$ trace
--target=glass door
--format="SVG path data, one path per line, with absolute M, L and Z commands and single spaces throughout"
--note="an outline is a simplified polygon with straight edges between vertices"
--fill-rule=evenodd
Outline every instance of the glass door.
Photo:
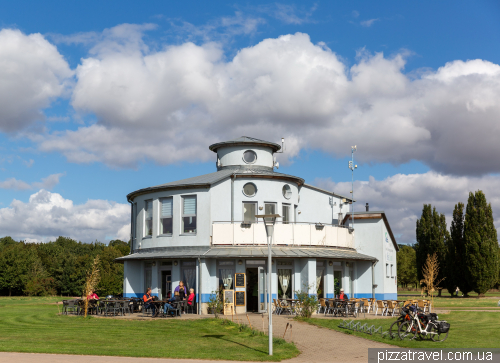
M 342 287 L 342 271 L 338 270 L 335 270 L 334 273 L 334 296 L 336 297 L 340 294 L 340 290 Z
M 258 310 L 259 313 L 265 313 L 267 310 L 267 301 L 266 276 L 264 268 L 265 267 L 258 267 L 258 293 L 259 297 Z

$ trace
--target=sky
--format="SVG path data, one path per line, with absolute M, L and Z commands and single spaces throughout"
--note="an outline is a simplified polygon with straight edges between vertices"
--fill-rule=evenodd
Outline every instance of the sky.
M 431 204 L 450 219 L 455 203 L 466 202 L 470 191 L 483 190 L 492 205 L 496 226 L 500 228 L 500 102 L 500 4 L 496 1 L 323 1 L 313 2 L 131 1 L 41 2 L 36 1 L 0 2 L 0 236 L 9 235 L 18 240 L 47 242 L 62 235 L 86 242 L 130 238 L 130 208 L 125 195 L 138 189 L 215 171 L 215 158 L 208 145 L 244 135 L 276 142 L 286 138 L 286 152 L 279 155 L 280 172 L 300 176 L 308 183 L 348 196 L 351 190 L 351 173 L 348 167 L 352 145 L 357 145 L 354 189 L 355 211 L 362 211 L 368 202 L 371 210 L 385 210 L 398 243 L 415 243 L 415 225 L 424 204 Z

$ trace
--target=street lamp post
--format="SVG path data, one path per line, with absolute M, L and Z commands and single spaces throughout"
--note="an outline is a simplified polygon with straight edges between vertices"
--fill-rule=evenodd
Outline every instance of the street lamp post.
M 272 295 L 271 286 L 272 278 L 271 280 L 272 272 L 272 257 L 271 248 L 272 240 L 274 236 L 274 227 L 276 219 L 281 216 L 277 214 L 269 214 L 267 215 L 256 215 L 255 218 L 263 218 L 265 226 L 268 244 L 268 305 L 267 303 L 268 308 L 269 326 L 268 325 L 269 345 L 269 355 L 272 356 L 273 354 L 272 317 Z

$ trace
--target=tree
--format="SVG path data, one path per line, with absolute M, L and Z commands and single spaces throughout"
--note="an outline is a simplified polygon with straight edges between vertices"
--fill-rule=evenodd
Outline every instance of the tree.
M 114 261 L 117 258 L 122 256 L 121 251 L 113 247 L 109 247 L 100 254 L 100 264 L 99 269 L 101 272 L 101 279 L 96 289 L 100 295 L 119 295 L 123 293 L 124 267 L 122 263 L 118 263 Z
M 405 287 L 410 284 L 417 284 L 417 275 L 416 258 L 416 254 L 415 249 L 410 246 L 404 245 L 399 245 L 399 251 L 397 254 L 397 272 L 398 280 L 404 288 Z
M 130 245 L 127 243 L 123 241 L 119 240 L 114 240 L 110 241 L 108 246 L 111 247 L 113 247 L 121 252 L 121 256 L 124 256 L 129 254 L 130 252 Z
M 498 246 L 497 233 L 493 223 L 493 218 L 491 204 L 487 203 L 486 198 L 483 192 L 479 190 L 474 193 L 470 192 L 466 209 L 464 224 L 465 260 L 466 266 L 465 273 L 466 281 L 472 288 L 476 292 L 480 295 L 484 295 L 496 282 L 498 278 L 499 261 L 498 260 Z
M 0 238 L 0 254 L 6 247 L 11 246 L 18 243 L 9 236 L 5 236 L 7 237 Z
M 432 256 L 428 255 L 425 263 L 422 270 L 423 279 L 419 281 L 422 287 L 422 291 L 426 291 L 427 295 L 431 295 L 431 303 L 433 300 L 434 294 L 436 290 L 440 291 L 442 288 L 438 285 L 445 279 L 439 279 L 439 264 L 436 252 Z
M 423 275 L 422 270 L 428 255 L 432 255 L 436 254 L 437 260 L 440 265 L 444 265 L 446 256 L 446 241 L 450 239 L 450 235 L 447 229 L 446 220 L 444 214 L 440 214 L 430 205 L 424 205 L 421 217 L 416 223 L 416 236 L 417 242 L 415 246 L 416 252 L 416 260 L 418 280 L 423 280 Z M 444 279 L 445 275 L 444 269 L 440 269 L 438 277 L 437 275 L 438 280 Z M 441 294 L 441 290 L 439 290 L 439 297 Z
M 446 261 L 445 268 L 447 279 L 443 282 L 449 293 L 453 295 L 458 286 L 460 290 L 467 297 L 472 288 L 467 282 L 465 274 L 466 267 L 465 256 L 465 246 L 463 233 L 464 225 L 464 204 L 460 202 L 454 206 L 453 217 L 450 229 L 450 238 L 446 244 Z
M 13 295 L 19 295 L 23 293 L 27 282 L 29 279 L 29 275 L 31 268 L 37 257 L 36 253 L 35 246 L 26 245 L 22 242 L 12 244 L 5 248 L 0 255 L 0 289 L 3 290 L 8 291 L 9 296 Z

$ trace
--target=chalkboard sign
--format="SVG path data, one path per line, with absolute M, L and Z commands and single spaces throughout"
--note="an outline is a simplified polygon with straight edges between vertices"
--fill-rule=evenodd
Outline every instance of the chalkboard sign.
M 245 306 L 245 291 L 236 291 L 235 294 L 235 305 L 238 306 Z
M 234 304 L 234 290 L 224 290 L 224 303 L 227 304 Z
M 235 276 L 235 287 L 238 288 L 244 288 L 245 286 L 245 273 L 236 273 Z
M 234 290 L 223 290 L 224 302 L 224 315 L 230 315 L 234 313 Z

